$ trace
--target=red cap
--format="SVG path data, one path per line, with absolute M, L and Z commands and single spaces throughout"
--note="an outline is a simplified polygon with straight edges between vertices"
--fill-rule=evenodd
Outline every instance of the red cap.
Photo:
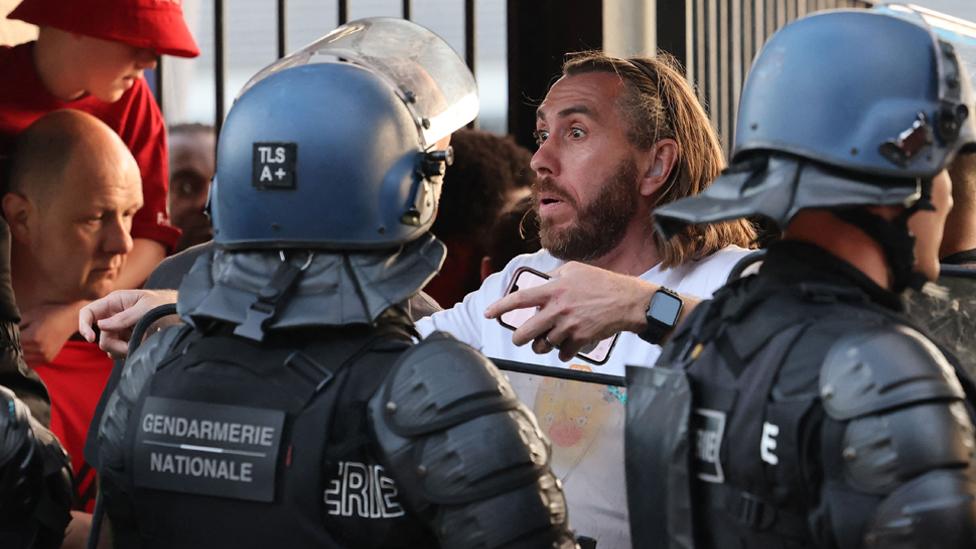
M 154 50 L 159 53 L 183 57 L 194 57 L 199 55 L 199 49 L 184 21 L 181 0 L 23 0 L 21 4 L 9 14 L 8 18 L 21 20 L 39 26 L 48 26 L 71 32 Z

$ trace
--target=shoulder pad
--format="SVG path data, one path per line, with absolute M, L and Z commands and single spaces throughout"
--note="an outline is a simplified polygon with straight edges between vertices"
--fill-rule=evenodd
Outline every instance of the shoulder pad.
M 99 469 L 121 469 L 123 465 L 123 444 L 130 415 L 142 391 L 155 372 L 156 368 L 178 338 L 183 329 L 190 329 L 184 324 L 165 328 L 145 341 L 126 361 L 118 383 L 107 403 L 99 425 L 98 440 Z
M 377 395 L 382 398 L 384 414 L 392 430 L 399 436 L 411 436 L 440 430 L 474 417 L 518 407 L 518 401 L 514 392 L 494 365 L 476 350 L 446 334 L 437 332 L 403 354 L 394 366 L 389 376 Z
M 826 354 L 820 373 L 820 394 L 826 413 L 835 420 L 845 420 L 913 403 L 930 400 L 962 400 L 965 394 L 953 369 L 935 345 L 915 330 L 901 325 L 892 325 L 845 336 L 837 340 Z
M 445 549 L 576 547 L 568 528 L 564 496 L 560 485 L 548 466 L 550 447 L 531 412 L 518 402 L 509 384 L 489 360 L 470 347 L 438 332 L 400 356 L 384 383 L 369 401 L 369 425 L 385 468 L 390 472 L 409 507 L 427 522 Z

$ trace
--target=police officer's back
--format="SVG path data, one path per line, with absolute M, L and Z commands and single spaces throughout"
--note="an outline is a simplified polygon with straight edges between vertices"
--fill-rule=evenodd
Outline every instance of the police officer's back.
M 686 225 L 762 213 L 785 227 L 785 240 L 769 249 L 759 274 L 729 284 L 692 313 L 663 351 L 657 369 L 631 371 L 628 407 L 628 473 L 637 489 L 629 493 L 635 545 L 649 546 L 665 539 L 673 547 L 976 547 L 976 493 L 971 383 L 957 372 L 945 354 L 900 315 L 899 291 L 938 274 L 937 252 L 941 226 L 951 202 L 944 167 L 961 148 L 973 146 L 972 96 L 953 48 L 917 22 L 869 12 L 839 11 L 804 18 L 775 34 L 758 56 L 743 92 L 731 168 L 703 195 L 657 209 L 659 228 L 671 235 Z
M 181 285 L 178 312 L 187 325 L 163 330 L 131 353 L 115 392 L 108 400 L 98 434 L 101 489 L 117 547 L 573 547 L 562 492 L 548 466 L 549 448 L 533 418 L 492 364 L 472 349 L 443 334 L 413 345 L 413 326 L 401 305 L 428 282 L 442 262 L 445 248 L 427 232 L 433 222 L 447 150 L 437 144 L 474 117 L 477 107 L 473 78 L 453 52 L 432 33 L 402 20 L 364 20 L 344 26 L 313 46 L 259 74 L 236 101 L 221 132 L 211 201 L 216 249 L 198 260 Z

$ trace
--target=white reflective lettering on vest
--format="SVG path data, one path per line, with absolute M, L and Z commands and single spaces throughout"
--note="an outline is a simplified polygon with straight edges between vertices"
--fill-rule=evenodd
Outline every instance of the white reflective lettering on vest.
M 724 483 L 724 474 L 721 462 L 721 450 L 726 419 L 726 414 L 722 411 L 700 408 L 693 410 L 690 432 L 694 434 L 692 453 L 692 464 L 698 478 L 706 482 L 715 483 Z
M 777 442 L 775 438 L 779 433 L 779 426 L 764 421 L 760 447 L 760 452 L 762 460 L 772 465 L 778 465 L 778 458 L 773 452 L 777 447 Z
M 328 514 L 336 516 L 354 516 L 371 519 L 385 519 L 403 516 L 405 512 L 397 500 L 398 490 L 393 480 L 384 474 L 384 467 L 377 465 L 343 461 L 338 464 L 338 478 L 330 481 L 329 486 L 323 494 Z

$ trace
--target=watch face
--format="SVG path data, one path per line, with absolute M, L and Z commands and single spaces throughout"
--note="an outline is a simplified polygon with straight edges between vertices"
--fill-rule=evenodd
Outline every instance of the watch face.
M 649 316 L 667 325 L 671 326 L 675 326 L 681 307 L 682 303 L 680 299 L 663 292 L 657 292 L 652 298 L 648 312 Z

